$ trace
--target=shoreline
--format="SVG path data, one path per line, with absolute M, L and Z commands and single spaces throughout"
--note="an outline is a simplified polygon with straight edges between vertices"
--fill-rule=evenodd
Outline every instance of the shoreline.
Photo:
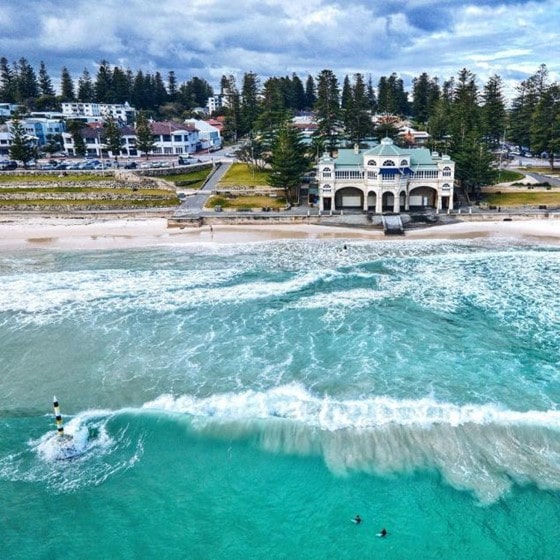
M 268 241 L 284 239 L 325 239 L 394 240 L 502 238 L 560 245 L 560 220 L 524 220 L 508 222 L 472 221 L 407 230 L 404 236 L 386 236 L 382 230 L 369 230 L 347 227 L 300 224 L 216 225 L 192 229 L 168 228 L 166 218 L 87 219 L 32 217 L 19 217 L 0 219 L 0 251 L 26 250 L 42 248 L 64 250 L 111 249 L 137 248 L 159 246 L 177 246 L 196 243 L 212 243 L 223 244 Z

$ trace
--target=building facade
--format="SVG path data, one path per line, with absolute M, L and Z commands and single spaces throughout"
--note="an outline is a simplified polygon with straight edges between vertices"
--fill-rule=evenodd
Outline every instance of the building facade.
M 399 213 L 430 208 L 444 211 L 453 209 L 455 165 L 449 156 L 431 152 L 426 148 L 415 148 L 405 149 L 397 147 L 390 138 L 385 138 L 375 147 L 367 150 L 353 149 L 340 149 L 336 158 L 325 155 L 319 160 L 317 168 L 318 194 L 318 204 L 321 211 L 336 211 L 351 210 L 369 212 L 380 214 L 384 212 Z
M 65 118 L 69 119 L 80 120 L 87 122 L 101 122 L 109 116 L 124 124 L 135 121 L 136 110 L 127 103 L 120 104 L 86 103 L 78 102 L 62 102 L 62 112 Z

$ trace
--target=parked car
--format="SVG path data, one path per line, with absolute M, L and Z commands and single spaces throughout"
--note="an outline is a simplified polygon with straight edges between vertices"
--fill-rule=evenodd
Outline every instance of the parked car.
M 0 161 L 0 170 L 12 170 L 17 169 L 18 166 L 16 161 L 10 160 L 2 160 L 4 161 Z
M 127 162 L 124 166 L 125 169 L 136 169 L 137 167 L 137 163 L 135 162 Z

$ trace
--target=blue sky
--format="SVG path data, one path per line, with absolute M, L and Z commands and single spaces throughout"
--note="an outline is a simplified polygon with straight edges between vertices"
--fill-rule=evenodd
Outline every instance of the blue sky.
M 493 74 L 501 75 L 508 95 L 517 83 L 535 72 L 541 64 L 547 64 L 552 81 L 560 78 L 560 0 L 527 1 L 523 0 L 340 0 L 136 0 L 0 0 L 0 54 L 11 62 L 23 56 L 36 67 L 43 60 L 53 81 L 57 83 L 64 65 L 76 79 L 86 67 L 94 75 L 101 59 L 132 70 L 160 71 L 165 80 L 170 69 L 174 70 L 179 84 L 196 75 L 217 86 L 222 74 L 234 74 L 240 79 L 245 71 L 254 71 L 261 78 L 297 73 L 303 79 L 309 74 L 316 76 L 324 67 L 333 70 L 342 81 L 344 75 L 359 72 L 372 77 L 374 85 L 381 76 L 397 72 L 406 84 L 423 71 L 444 81 L 465 67 L 475 73 L 481 85 Z

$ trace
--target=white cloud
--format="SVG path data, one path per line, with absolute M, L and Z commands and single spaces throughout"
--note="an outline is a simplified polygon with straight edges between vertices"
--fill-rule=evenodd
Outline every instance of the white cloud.
M 494 72 L 510 79 L 533 73 L 542 62 L 548 65 L 552 77 L 558 75 L 560 64 L 555 54 L 560 48 L 557 30 L 560 20 L 555 0 L 532 1 L 514 0 L 386 0 L 382 2 L 367 0 L 239 0 L 160 0 L 156 3 L 139 0 L 98 0 L 93 4 L 88 0 L 28 0 L 26 10 L 15 8 L 12 0 L 0 0 L 0 55 L 11 61 L 23 56 L 36 65 L 42 59 L 54 77 L 64 65 L 77 75 L 86 67 L 93 73 L 101 59 L 137 70 L 168 72 L 174 70 L 178 79 L 184 81 L 195 75 L 204 77 L 216 86 L 222 73 L 254 71 L 264 80 L 267 76 L 297 73 L 302 77 L 329 67 L 341 77 L 358 71 L 372 75 L 374 80 L 393 72 L 411 78 L 424 71 L 445 80 L 466 66 L 483 81 Z

